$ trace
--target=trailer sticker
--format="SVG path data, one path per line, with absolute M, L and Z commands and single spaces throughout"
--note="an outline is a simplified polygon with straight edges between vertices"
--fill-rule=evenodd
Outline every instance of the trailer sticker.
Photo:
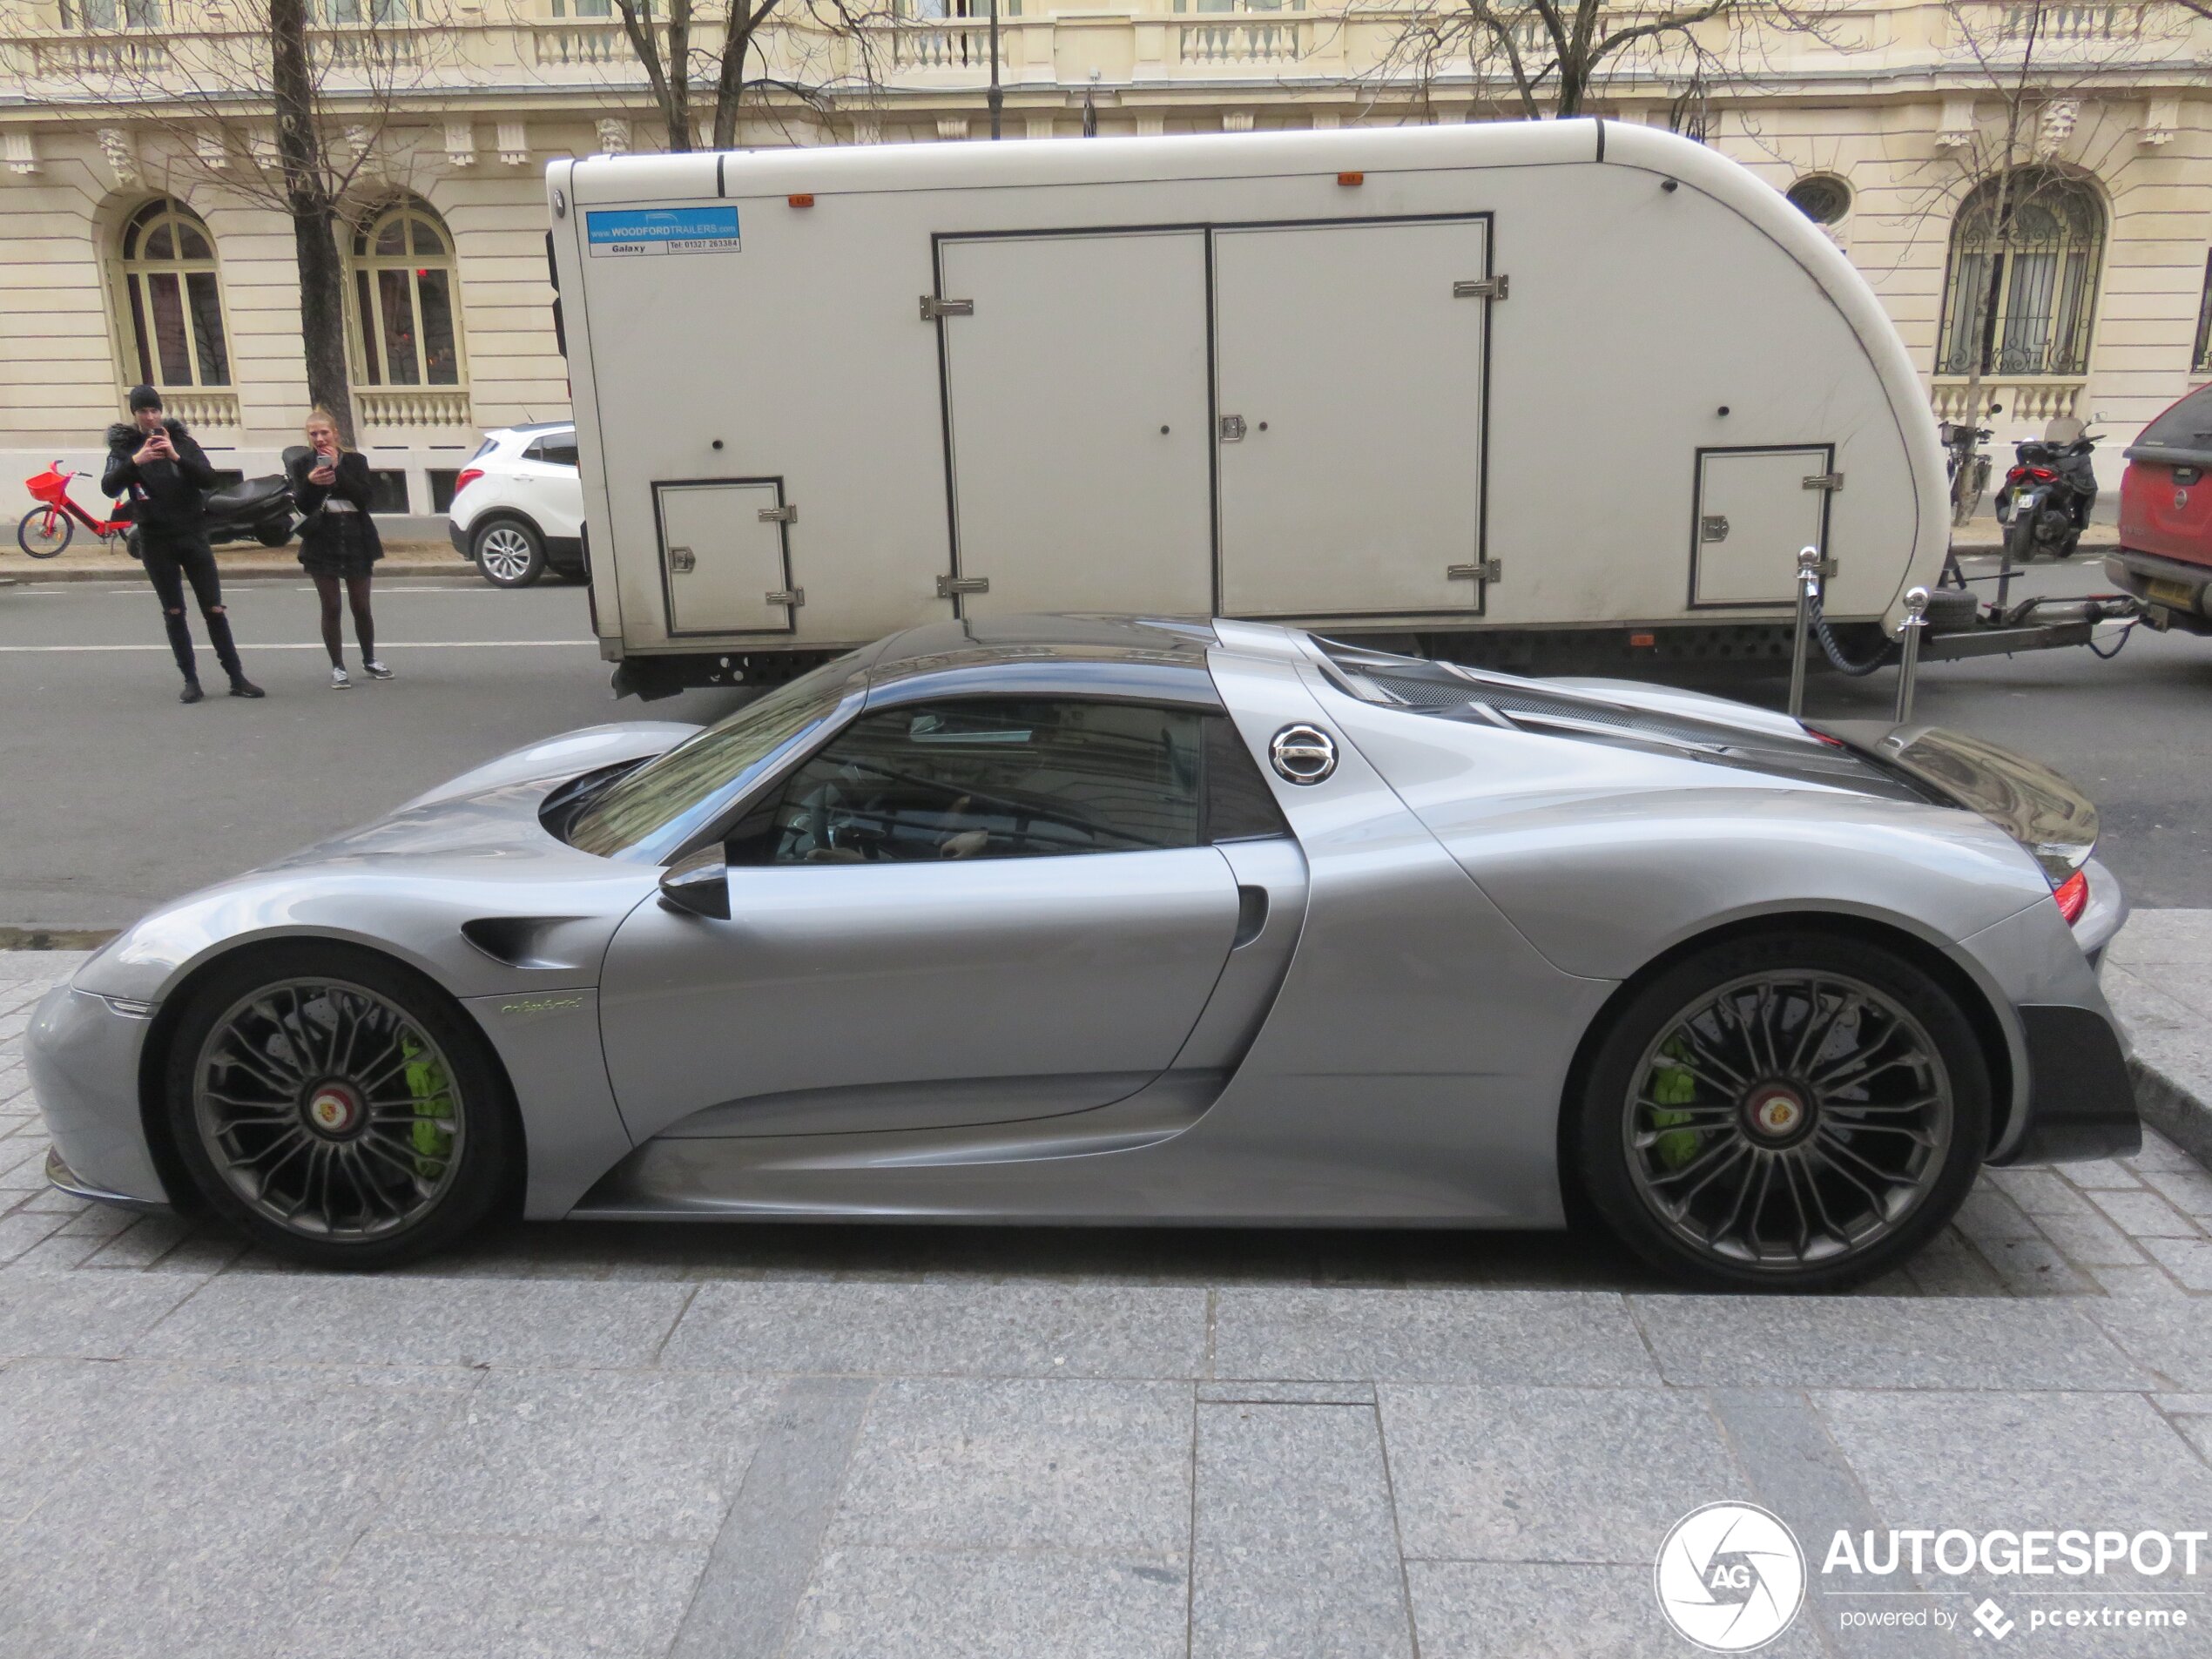
M 734 205 L 659 209 L 589 212 L 586 216 L 589 251 L 591 256 L 625 256 L 741 251 L 738 209 Z

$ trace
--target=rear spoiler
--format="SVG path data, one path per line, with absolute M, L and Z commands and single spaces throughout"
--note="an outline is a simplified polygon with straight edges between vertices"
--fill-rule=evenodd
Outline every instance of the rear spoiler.
M 2099 819 L 2095 806 L 2065 778 L 2049 767 L 1977 737 L 1940 727 L 1922 725 L 1885 726 L 1874 722 L 1837 722 L 1817 730 L 1919 785 L 1936 798 L 1982 816 L 2002 829 L 2033 854 L 2055 887 L 2088 860 L 2099 836 Z

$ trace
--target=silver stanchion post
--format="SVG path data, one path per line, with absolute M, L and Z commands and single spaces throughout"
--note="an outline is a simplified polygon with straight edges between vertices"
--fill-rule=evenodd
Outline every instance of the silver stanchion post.
M 1905 596 L 1905 614 L 1900 643 L 1901 658 L 1895 711 L 1896 723 L 1901 725 L 1912 718 L 1920 642 L 1925 625 L 1925 612 L 1931 597 L 1927 588 L 1915 585 Z
M 1797 557 L 1798 577 L 1787 711 L 1792 718 L 1802 718 L 1811 611 L 1819 597 L 1821 556 L 1817 549 L 1809 546 L 1802 549 Z

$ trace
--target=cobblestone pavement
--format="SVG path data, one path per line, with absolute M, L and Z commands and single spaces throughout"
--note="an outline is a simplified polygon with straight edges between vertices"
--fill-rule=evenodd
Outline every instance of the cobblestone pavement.
M 2161 1136 L 2126 1162 L 1990 1172 L 1950 1231 L 1905 1270 L 1851 1298 L 1711 1298 L 1674 1295 L 1600 1241 L 1534 1235 L 519 1224 L 432 1264 L 370 1278 L 299 1274 L 210 1229 L 80 1205 L 44 1187 L 42 1136 L 17 1053 L 31 1003 L 76 958 L 0 955 L 0 1656 L 485 1655 L 1682 1655 L 1652 1600 L 1653 1554 L 1669 1525 L 1701 1503 L 1747 1498 L 1783 1516 L 1814 1557 L 1838 1527 L 2201 1529 L 2212 1517 L 2212 1176 Z M 2007 1649 L 2149 1655 L 2212 1652 L 2212 1560 L 2204 1578 L 2128 1579 L 2131 1606 L 2182 1609 L 2188 1629 L 2033 1631 L 2027 1616 L 2083 1600 L 1932 1574 L 1882 1581 L 1927 1594 L 1871 1602 L 1819 1584 L 1774 1654 L 1948 1653 L 1974 1647 L 1969 1610 L 1991 1594 L 2020 1628 Z M 2151 913 L 2107 973 L 2181 1042 L 2212 1031 L 2212 914 Z M 1848 1611 L 1943 1608 L 1965 1629 L 1845 1628 Z

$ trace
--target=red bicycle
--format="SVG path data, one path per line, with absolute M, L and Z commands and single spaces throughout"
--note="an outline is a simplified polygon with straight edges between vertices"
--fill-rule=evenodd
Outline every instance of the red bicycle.
M 112 544 L 133 528 L 130 519 L 121 515 L 125 502 L 119 497 L 114 504 L 115 516 L 95 518 L 77 504 L 69 495 L 70 480 L 82 475 L 64 469 L 57 459 L 48 469 L 26 480 L 26 487 L 38 503 L 24 516 L 17 529 L 17 541 L 24 552 L 33 559 L 51 558 L 68 547 L 78 523 Z

